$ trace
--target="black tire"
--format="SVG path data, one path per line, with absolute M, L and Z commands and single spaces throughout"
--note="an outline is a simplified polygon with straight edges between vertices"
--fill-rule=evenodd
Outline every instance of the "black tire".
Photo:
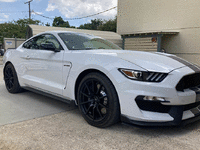
M 22 89 L 19 84 L 17 74 L 14 67 L 11 63 L 10 63 L 6 65 L 4 69 L 4 79 L 5 85 L 8 91 L 8 92 L 13 93 L 18 93 L 22 91 Z
M 82 115 L 87 122 L 91 125 L 93 126 L 102 128 L 110 126 L 118 122 L 120 117 L 120 109 L 118 97 L 115 89 L 113 85 L 109 79 L 104 75 L 100 73 L 94 72 L 96 73 L 91 73 L 85 76 L 80 83 L 78 88 L 77 97 L 79 109 L 81 111 Z

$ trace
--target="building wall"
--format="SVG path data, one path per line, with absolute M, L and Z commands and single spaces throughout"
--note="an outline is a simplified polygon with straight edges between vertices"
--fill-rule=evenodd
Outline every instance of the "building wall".
M 164 48 L 167 53 L 169 53 L 174 54 L 187 60 L 196 64 L 200 65 L 200 29 L 196 28 L 197 29 L 186 29 L 180 30 L 179 34 L 175 35 L 167 35 L 162 37 L 162 48 Z
M 168 30 L 174 30 L 188 28 L 199 27 L 200 21 L 199 17 L 200 9 L 200 1 L 196 0 L 142 0 L 118 0 L 118 7 L 117 32 L 120 34 L 128 34 L 137 32 L 142 31 Z
M 200 41 L 199 43 L 200 37 L 200 21 L 199 17 L 200 11 L 200 1 L 196 0 L 136 0 L 118 0 L 118 10 L 117 29 L 117 33 L 121 35 L 134 34 L 140 33 L 162 31 L 160 32 L 171 31 L 178 31 L 179 33 L 175 35 L 163 35 L 161 43 L 162 48 L 164 48 L 167 53 L 171 53 L 184 58 L 189 61 L 200 65 Z
M 155 42 L 152 42 L 152 37 L 128 37 L 124 39 L 124 49 L 127 50 L 135 50 L 140 51 L 155 52 L 157 51 L 157 44 L 156 40 Z
M 9 48 L 14 48 L 14 49 L 21 45 L 25 40 L 26 39 L 21 39 L 15 38 L 17 39 L 13 38 L 4 38 L 4 47 L 5 45 L 4 49 L 7 50 Z

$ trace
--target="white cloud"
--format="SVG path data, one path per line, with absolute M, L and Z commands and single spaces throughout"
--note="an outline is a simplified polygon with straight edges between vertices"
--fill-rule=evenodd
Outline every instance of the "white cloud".
M 46 11 L 53 11 L 58 8 L 56 7 L 58 6 L 51 4 L 53 3 L 49 3 L 47 8 Z
M 3 14 L 3 17 L 7 19 L 9 18 L 9 15 L 7 15 Z
M 15 2 L 17 0 L 0 0 L 0 2 Z
M 104 11 L 113 7 L 117 6 L 117 0 L 66 0 L 68 1 L 60 0 L 49 0 L 48 6 L 46 10 L 47 11 L 53 11 L 57 9 L 59 10 L 61 14 L 65 16 L 67 18 L 82 17 L 98 13 Z M 117 9 L 113 9 L 113 10 L 103 13 L 99 15 L 94 16 L 94 18 L 98 18 L 107 19 L 114 18 L 114 17 L 117 13 Z
M 9 15 L 7 15 L 3 13 L 1 13 L 0 16 L 0 21 L 3 22 L 10 20 L 9 19 Z

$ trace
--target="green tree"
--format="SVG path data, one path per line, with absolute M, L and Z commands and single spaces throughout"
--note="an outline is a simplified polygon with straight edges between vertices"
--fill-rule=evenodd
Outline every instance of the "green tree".
M 117 24 L 117 17 L 114 18 L 116 19 L 105 20 L 103 24 L 100 26 L 99 25 L 99 30 L 104 31 L 111 31 L 116 32 Z
M 37 25 L 41 23 L 39 20 L 25 19 L 18 19 L 20 20 L 5 23 L 1 24 L 0 25 L 0 42 L 4 43 L 3 42 L 3 39 L 4 37 L 9 38 L 25 38 L 26 34 L 26 32 L 28 24 L 37 24 Z
M 79 29 L 85 29 L 94 30 L 98 30 L 99 26 L 101 26 L 103 23 L 104 22 L 100 19 L 95 19 L 90 21 L 92 22 L 91 23 L 87 23 L 83 25 L 81 25 L 77 28 Z
M 50 23 L 47 22 L 45 25 L 46 26 L 50 26 Z
M 38 20 L 26 19 L 20 19 L 16 21 L 13 21 L 14 24 L 16 24 L 21 27 L 27 27 L 28 24 L 34 24 L 38 25 L 42 22 Z
M 62 17 L 55 17 L 53 21 L 53 22 L 52 26 L 59 27 L 64 27 L 69 28 L 70 26 L 68 21 L 65 22 Z

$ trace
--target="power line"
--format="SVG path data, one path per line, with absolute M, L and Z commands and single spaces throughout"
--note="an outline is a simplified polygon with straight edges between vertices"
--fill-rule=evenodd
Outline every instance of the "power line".
M 117 6 L 116 6 L 114 7 L 113 7 L 104 11 L 94 14 L 82 17 L 72 18 L 67 18 L 64 20 L 75 20 L 82 19 L 94 16 L 107 12 L 113 9 L 117 8 Z M 33 11 L 31 12 L 42 17 L 53 20 L 55 18 L 51 18 L 40 14 Z
M 40 14 L 35 12 L 32 10 L 32 14 L 33 13 L 42 17 L 53 20 L 55 18 L 51 18 Z
M 0 13 L 22 13 L 27 12 L 29 11 L 0 11 Z
M 98 15 L 109 11 L 118 7 L 116 6 L 114 7 L 113 7 L 104 11 L 91 15 L 86 16 L 77 18 L 67 18 L 64 20 L 76 20 L 90 17 Z

